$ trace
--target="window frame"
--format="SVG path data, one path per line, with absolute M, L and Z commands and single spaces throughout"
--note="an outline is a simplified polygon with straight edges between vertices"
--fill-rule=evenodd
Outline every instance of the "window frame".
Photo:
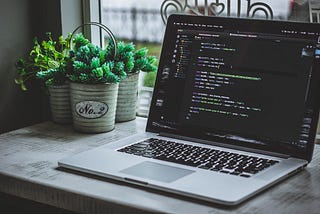
M 62 35 L 65 37 L 72 32 L 78 27 L 85 23 L 92 22 L 97 22 L 101 23 L 102 19 L 102 9 L 101 0 L 60 0 L 61 19 L 61 23 Z M 103 33 L 101 29 L 95 26 L 86 25 L 83 29 L 79 29 L 78 31 L 83 33 L 91 42 L 102 47 L 104 47 Z

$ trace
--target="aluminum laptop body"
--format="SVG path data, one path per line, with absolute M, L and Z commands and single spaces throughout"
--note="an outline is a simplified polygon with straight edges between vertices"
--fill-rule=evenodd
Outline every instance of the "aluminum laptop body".
M 212 202 L 228 205 L 238 204 L 259 192 L 302 169 L 311 161 L 318 119 L 319 82 L 320 32 L 318 25 L 312 24 L 245 19 L 180 15 L 171 15 L 168 19 L 151 107 L 145 133 L 138 134 L 58 161 L 59 166 L 139 185 Z M 233 174 L 226 170 L 215 171 L 139 155 L 127 153 L 121 150 L 149 138 L 159 139 L 155 142 L 173 142 L 194 148 L 202 147 L 211 151 L 217 150 L 225 153 L 271 160 L 277 163 L 250 176 Z

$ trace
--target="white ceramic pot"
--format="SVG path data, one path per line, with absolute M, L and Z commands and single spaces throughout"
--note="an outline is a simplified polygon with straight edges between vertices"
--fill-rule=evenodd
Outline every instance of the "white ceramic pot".
M 63 85 L 52 85 L 48 87 L 51 112 L 52 120 L 57 123 L 64 124 L 68 124 L 72 123 L 72 117 L 70 104 L 70 100 L 69 83 L 67 83 Z
M 116 113 L 116 122 L 121 122 L 128 121 L 132 120 L 136 118 L 137 99 L 138 93 L 138 83 L 139 73 L 135 73 L 137 74 L 129 74 L 126 79 L 122 80 L 119 84 Z
M 86 84 L 76 83 L 70 82 L 70 97 L 73 120 L 74 129 L 81 132 L 92 133 L 96 133 L 107 132 L 113 130 L 115 126 L 115 117 L 118 88 L 119 84 L 117 83 L 109 84 L 111 83 L 99 84 Z

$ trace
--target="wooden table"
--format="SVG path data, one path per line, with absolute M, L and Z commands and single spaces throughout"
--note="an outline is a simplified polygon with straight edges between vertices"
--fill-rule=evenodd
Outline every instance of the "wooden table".
M 206 213 L 275 213 L 320 213 L 320 145 L 316 145 L 313 160 L 305 170 L 245 202 L 235 207 L 227 207 L 162 192 L 139 187 L 90 175 L 59 169 L 56 162 L 62 158 L 108 143 L 138 132 L 142 132 L 145 128 L 146 120 L 142 118 L 129 122 L 116 124 L 115 130 L 108 133 L 98 134 L 86 134 L 75 132 L 71 126 L 65 125 L 58 125 L 51 122 L 46 122 L 0 135 L 0 191 L 20 197 L 57 207 L 81 213 L 154 213 L 158 212 L 165 213 L 191 213 L 195 214 Z

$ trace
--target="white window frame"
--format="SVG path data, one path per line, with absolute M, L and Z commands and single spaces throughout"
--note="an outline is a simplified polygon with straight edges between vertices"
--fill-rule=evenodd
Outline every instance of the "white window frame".
M 102 5 L 101 0 L 82 0 L 82 5 L 83 23 L 94 22 L 102 23 Z M 86 26 L 84 32 L 85 36 L 94 44 L 99 46 L 103 48 L 104 46 L 103 32 L 102 29 L 96 26 Z
M 102 17 L 102 13 L 101 0 L 60 0 L 61 10 L 61 21 L 62 35 L 65 37 L 70 33 L 74 31 L 78 27 L 84 23 L 93 22 L 97 22 L 101 23 Z M 92 43 L 97 45 L 104 48 L 104 41 L 102 31 L 101 29 L 95 26 L 90 26 L 86 25 L 82 30 L 81 27 L 78 31 L 83 33 Z

